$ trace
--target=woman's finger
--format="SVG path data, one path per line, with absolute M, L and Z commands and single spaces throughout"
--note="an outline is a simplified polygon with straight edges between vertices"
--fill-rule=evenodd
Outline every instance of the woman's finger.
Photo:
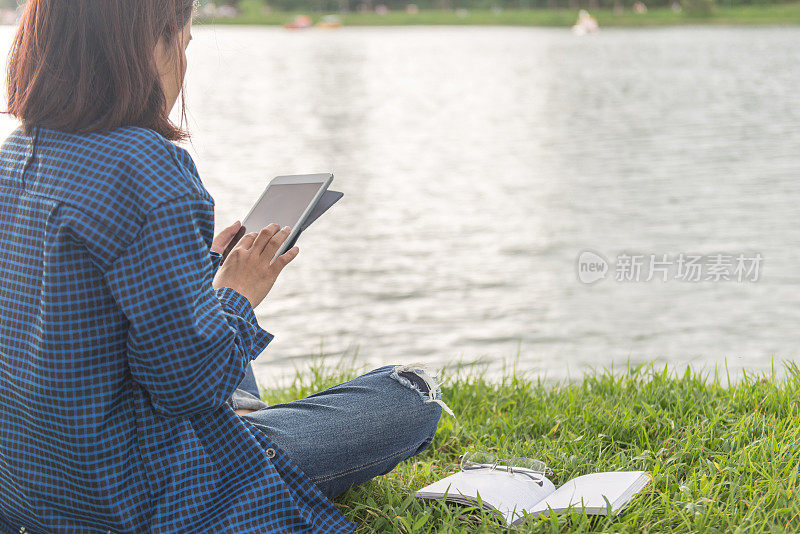
M 266 245 L 262 253 L 267 256 L 269 261 L 271 261 L 277 252 L 289 236 L 291 232 L 291 228 L 287 226 L 283 228 L 272 237 Z
M 242 224 L 240 221 L 236 221 L 230 226 L 226 228 L 219 233 L 218 237 L 230 239 L 234 235 L 237 233 Z
M 222 254 L 223 252 L 228 246 L 241 227 L 241 222 L 237 220 L 234 224 L 221 231 L 214 239 L 212 243 L 211 250 Z
M 272 223 L 260 231 L 253 245 L 254 251 L 261 253 L 266 246 L 272 238 L 280 229 L 280 225 L 276 223 Z
M 258 234 L 253 232 L 245 234 L 240 240 L 237 246 L 246 249 L 250 249 L 252 246 Z
M 275 260 L 272 265 L 277 271 L 276 274 L 280 273 L 286 265 L 287 265 L 298 256 L 299 252 L 299 247 L 294 246 Z

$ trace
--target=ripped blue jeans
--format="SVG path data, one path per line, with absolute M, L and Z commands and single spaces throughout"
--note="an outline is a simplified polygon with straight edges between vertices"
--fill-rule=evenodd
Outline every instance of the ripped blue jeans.
M 415 366 L 386 366 L 303 399 L 283 404 L 268 406 L 252 395 L 259 392 L 250 370 L 229 403 L 234 407 L 258 410 L 241 417 L 262 430 L 285 451 L 294 462 L 327 497 L 334 498 L 354 486 L 391 471 L 401 462 L 426 449 L 432 441 L 443 409 L 449 412 L 441 397 L 438 384 L 431 375 Z

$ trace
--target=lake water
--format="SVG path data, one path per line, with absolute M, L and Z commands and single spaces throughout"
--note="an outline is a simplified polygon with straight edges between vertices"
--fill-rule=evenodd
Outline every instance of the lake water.
M 300 239 L 301 253 L 257 312 L 261 324 L 277 336 L 255 365 L 261 382 L 267 386 L 319 354 L 353 357 L 364 366 L 417 360 L 439 366 L 459 362 L 487 361 L 489 373 L 500 373 L 505 365 L 552 378 L 577 377 L 587 368 L 654 361 L 712 369 L 763 371 L 797 356 L 800 318 L 800 182 L 800 118 L 798 49 L 800 28 L 682 28 L 603 31 L 580 39 L 566 30 L 522 28 L 386 28 L 293 32 L 275 28 L 194 28 L 187 85 L 187 103 L 197 165 L 216 202 L 219 228 L 243 216 L 271 177 L 282 174 L 334 171 L 334 189 L 346 192 L 343 200 Z M 684 281 L 675 272 L 647 283 L 647 260 L 640 281 L 616 281 L 621 256 L 702 255 L 710 277 L 713 254 L 761 258 L 758 275 L 742 281 Z M 588 248 L 610 262 L 606 278 L 591 285 L 580 282 L 576 269 L 578 255 Z

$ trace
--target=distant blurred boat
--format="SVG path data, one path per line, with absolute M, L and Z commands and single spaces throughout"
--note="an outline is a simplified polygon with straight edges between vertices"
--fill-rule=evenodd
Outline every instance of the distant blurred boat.
M 299 15 L 292 21 L 288 23 L 284 24 L 284 28 L 289 29 L 306 29 L 312 27 L 312 21 L 310 17 L 305 15 Z
M 333 29 L 342 27 L 342 23 L 339 17 L 335 15 L 326 15 L 317 25 L 317 27 L 322 28 L 329 29 Z
M 580 36 L 599 31 L 599 24 L 595 18 L 585 10 L 581 9 L 578 16 L 578 20 L 572 28 L 573 33 Z

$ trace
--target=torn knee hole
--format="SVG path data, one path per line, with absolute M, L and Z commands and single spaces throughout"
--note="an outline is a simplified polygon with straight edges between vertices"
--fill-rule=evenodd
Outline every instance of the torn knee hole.
M 396 366 L 390 376 L 401 384 L 419 393 L 424 402 L 437 404 L 446 412 L 453 416 L 454 414 L 441 398 L 441 393 L 440 386 L 436 378 L 429 375 L 423 366 L 419 365 L 406 365 L 404 366 Z
M 427 395 L 430 393 L 430 387 L 426 381 L 420 376 L 414 372 L 410 371 L 397 372 L 399 376 L 404 378 L 410 382 L 414 387 L 422 392 Z

